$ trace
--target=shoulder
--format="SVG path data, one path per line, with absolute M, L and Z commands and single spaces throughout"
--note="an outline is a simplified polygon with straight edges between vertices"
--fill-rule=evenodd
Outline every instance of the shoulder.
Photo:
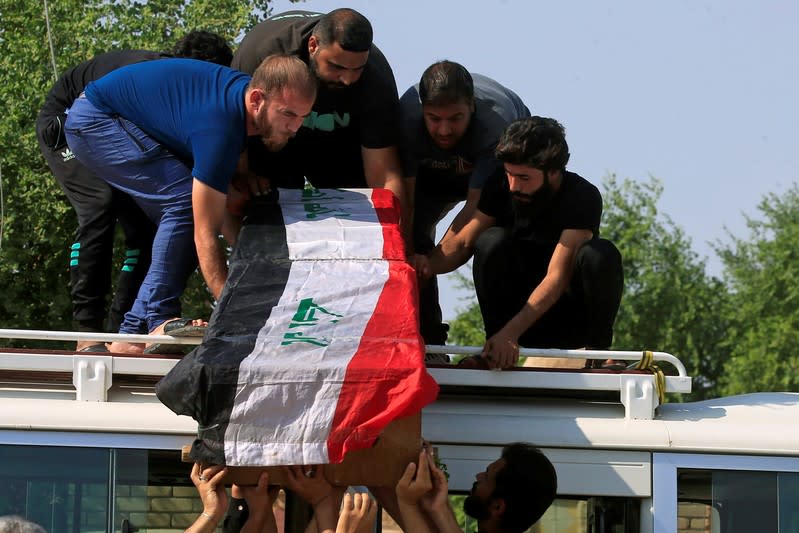
M 564 191 L 573 201 L 587 206 L 602 207 L 602 197 L 600 191 L 595 185 L 576 173 L 568 171 L 564 171 L 562 185 Z
M 475 96 L 475 113 L 476 121 L 496 140 L 507 125 L 518 119 L 530 116 L 529 110 L 516 93 L 490 78 L 477 74 L 472 74 L 474 82 Z
M 421 119 L 422 115 L 422 107 L 418 91 L 418 84 L 412 86 L 407 89 L 400 99 L 400 110 L 404 118 L 413 119 Z
M 493 117 L 506 123 L 522 118 L 530 116 L 530 111 L 519 96 L 515 92 L 489 77 L 478 74 L 471 74 L 474 81 L 474 92 L 475 102 L 478 111 L 488 118 Z
M 252 73 L 266 56 L 277 53 L 299 55 L 304 57 L 307 51 L 307 41 L 322 14 L 308 11 L 291 11 L 275 15 L 261 22 L 255 26 L 247 33 L 234 54 L 232 67 L 247 72 Z
M 388 61 L 378 47 L 373 44 L 370 49 L 366 67 L 362 76 L 364 90 L 390 90 L 396 96 L 397 91 L 395 79 L 393 71 Z

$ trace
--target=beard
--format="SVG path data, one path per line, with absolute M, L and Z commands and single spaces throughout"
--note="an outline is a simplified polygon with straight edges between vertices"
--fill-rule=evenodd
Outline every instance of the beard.
M 469 516 L 477 520 L 487 520 L 490 516 L 489 503 L 479 498 L 474 492 L 474 487 L 472 493 L 465 498 L 463 504 L 463 511 Z
M 261 116 L 257 117 L 256 121 L 260 134 L 262 142 L 270 152 L 276 152 L 282 149 L 288 142 L 290 136 L 279 137 L 272 125 L 268 122 L 265 113 Z
M 322 87 L 331 90 L 340 90 L 345 89 L 348 87 L 342 83 L 334 81 L 328 81 L 324 79 L 321 75 L 315 55 L 309 58 L 309 66 L 312 73 Z
M 547 210 L 554 195 L 554 191 L 548 178 L 546 176 L 542 185 L 538 190 L 531 194 L 517 193 L 512 193 L 512 206 L 514 218 L 514 229 L 518 231 L 524 231 L 530 228 Z

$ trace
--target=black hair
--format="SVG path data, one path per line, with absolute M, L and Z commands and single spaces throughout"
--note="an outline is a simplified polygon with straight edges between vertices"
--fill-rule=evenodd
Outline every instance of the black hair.
M 312 34 L 317 40 L 321 47 L 325 47 L 337 42 L 343 50 L 354 52 L 368 52 L 371 48 L 373 37 L 373 32 L 371 24 L 368 19 L 358 12 L 349 8 L 338 8 L 322 16 L 314 28 Z
M 502 134 L 495 149 L 495 156 L 503 162 L 528 166 L 548 172 L 554 170 L 560 171 L 564 170 L 570 156 L 568 145 L 565 138 L 565 129 L 556 119 L 534 116 L 517 120 L 508 125 Z
M 225 40 L 217 34 L 202 30 L 196 30 L 187 34 L 176 43 L 171 52 L 171 54 L 177 57 L 202 60 L 229 67 L 232 61 L 233 53 L 231 48 Z
M 474 101 L 474 84 L 471 74 L 461 65 L 455 62 L 444 60 L 435 63 L 427 68 L 422 75 L 419 85 L 419 95 L 422 104 L 436 106 L 454 104 L 463 101 L 471 105 Z
M 501 456 L 505 463 L 502 469 L 496 473 L 493 497 L 504 499 L 505 509 L 500 520 L 500 528 L 510 533 L 522 533 L 539 520 L 552 503 L 557 492 L 557 476 L 553 465 L 541 451 L 529 443 L 513 443 L 504 447 Z

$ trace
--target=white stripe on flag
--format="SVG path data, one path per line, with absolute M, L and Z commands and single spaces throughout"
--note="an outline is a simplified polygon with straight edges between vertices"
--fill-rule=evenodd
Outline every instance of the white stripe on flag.
M 289 258 L 293 260 L 314 259 L 383 259 L 383 229 L 379 221 L 368 189 L 363 192 L 351 190 L 302 190 L 280 189 L 280 204 L 286 227 L 287 242 L 289 246 Z
M 329 463 L 326 444 L 347 366 L 356 350 L 389 275 L 388 261 L 297 261 L 292 264 L 285 291 L 259 334 L 253 351 L 239 366 L 237 393 L 225 436 L 226 463 L 231 466 Z

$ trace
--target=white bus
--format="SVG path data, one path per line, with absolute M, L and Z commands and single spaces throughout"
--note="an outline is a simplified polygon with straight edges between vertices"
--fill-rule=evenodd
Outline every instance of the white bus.
M 752 394 L 693 403 L 659 402 L 656 379 L 649 373 L 519 368 L 501 372 L 436 367 L 429 370 L 441 386 L 440 398 L 422 412 L 422 435 L 437 446 L 440 459 L 446 464 L 453 495 L 468 493 L 476 473 L 498 457 L 504 444 L 523 440 L 538 445 L 554 463 L 558 476 L 558 500 L 530 531 L 552 533 L 754 533 L 799 532 L 799 394 L 781 393 Z M 190 465 L 181 462 L 180 449 L 196 435 L 196 422 L 174 414 L 155 398 L 152 385 L 174 365 L 176 359 L 83 354 L 41 350 L 0 349 L 0 515 L 19 514 L 43 525 L 50 532 L 182 532 L 202 510 L 188 475 Z M 666 354 L 655 354 L 657 359 L 669 359 L 678 372 L 661 383 L 669 394 L 689 393 L 691 383 L 681 364 Z M 607 352 L 543 352 L 542 356 L 607 357 Z M 631 351 L 614 356 L 631 358 Z

